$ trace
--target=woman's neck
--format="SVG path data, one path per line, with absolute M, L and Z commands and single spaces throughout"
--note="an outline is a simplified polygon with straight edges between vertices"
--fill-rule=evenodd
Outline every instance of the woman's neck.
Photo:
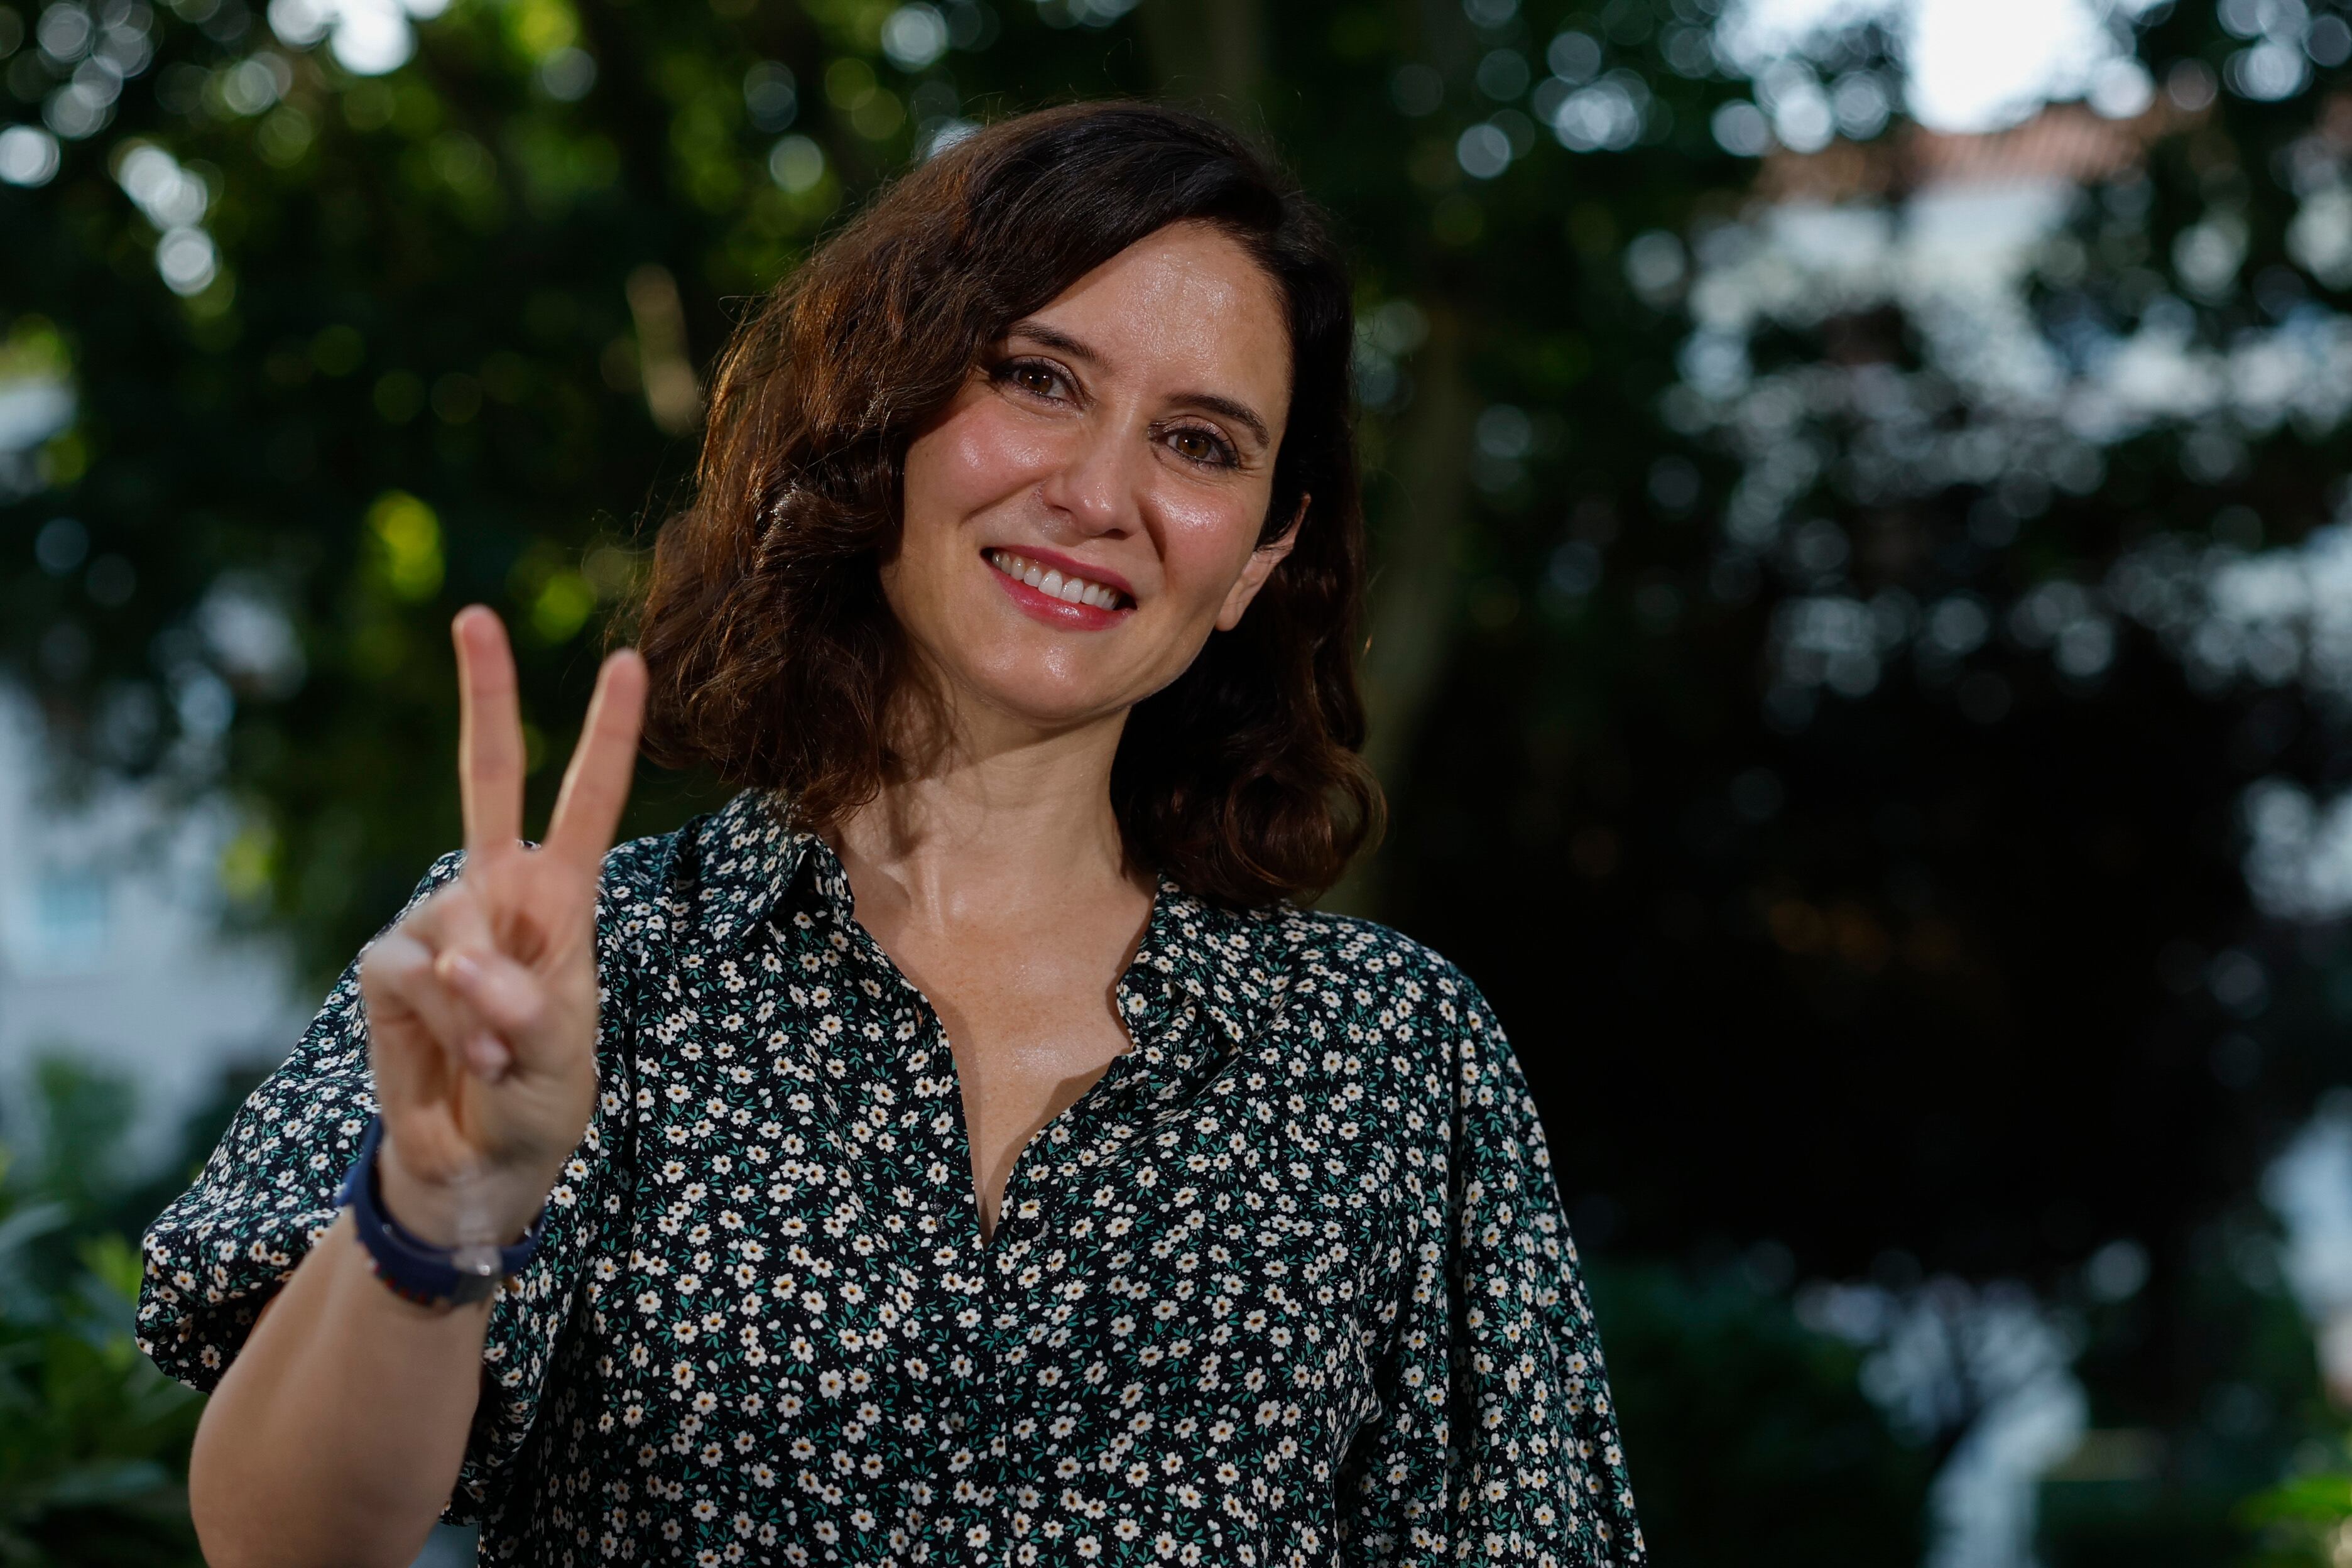
M 828 836 L 857 895 L 862 924 L 879 917 L 893 925 L 946 926 L 1088 900 L 1118 887 L 1150 888 L 1148 874 L 1129 865 L 1109 791 L 1110 773 L 1123 723 L 1117 720 L 1045 734 L 1001 725 L 961 723 L 955 743 L 930 749 L 929 765 L 886 784 L 875 799 L 837 824 Z

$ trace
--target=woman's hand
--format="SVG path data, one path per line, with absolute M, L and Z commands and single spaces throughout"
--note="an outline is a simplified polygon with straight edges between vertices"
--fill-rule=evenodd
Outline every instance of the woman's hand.
M 470 606 L 453 624 L 461 682 L 460 773 L 467 856 L 458 879 L 431 895 L 369 948 L 360 969 L 374 1081 L 386 1131 L 378 1171 L 384 1207 L 404 1227 L 437 1245 L 512 1243 L 530 1223 L 584 1131 L 595 1095 L 598 997 L 594 926 L 600 872 L 631 782 L 646 684 L 643 661 L 630 649 L 606 658 L 542 848 L 520 843 L 525 754 L 513 663 L 501 623 L 487 607 Z

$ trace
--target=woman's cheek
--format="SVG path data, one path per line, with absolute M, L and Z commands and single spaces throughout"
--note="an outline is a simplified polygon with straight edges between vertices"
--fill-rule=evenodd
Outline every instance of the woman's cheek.
M 1255 548 L 1264 505 L 1262 498 L 1254 509 L 1246 497 L 1217 497 L 1213 502 L 1167 507 L 1162 515 L 1167 520 L 1164 536 L 1168 580 L 1195 613 L 1213 614 L 1246 566 Z
M 905 510 L 908 520 L 952 530 L 999 497 L 1009 487 L 1017 488 L 1017 479 L 1009 478 L 1023 461 L 1010 430 L 1005 430 L 987 401 L 973 400 L 949 415 L 942 422 L 919 437 L 909 448 L 904 468 Z
M 1005 493 L 1024 489 L 1052 463 L 1051 443 L 1028 422 L 1012 418 L 998 399 L 993 406 L 984 404 L 973 407 L 957 428 L 953 454 L 957 489 L 980 505 L 1002 498 Z

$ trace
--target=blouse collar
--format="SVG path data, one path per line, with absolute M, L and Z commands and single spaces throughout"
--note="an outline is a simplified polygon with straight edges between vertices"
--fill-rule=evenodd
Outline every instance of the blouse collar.
M 1119 984 L 1120 1005 L 1139 1043 L 1166 1035 L 1192 1008 L 1213 1020 L 1235 1046 L 1246 1045 L 1272 1023 L 1290 983 L 1286 934 L 1297 912 L 1286 905 L 1248 910 L 1213 904 L 1184 890 L 1163 875 L 1137 957 Z M 771 916 L 781 898 L 805 868 L 820 892 L 846 910 L 850 893 L 839 860 L 814 833 L 789 826 L 781 800 L 770 791 L 742 791 L 720 809 L 688 825 L 678 836 L 690 843 L 695 874 L 679 888 L 691 900 L 680 913 L 705 942 L 742 942 Z

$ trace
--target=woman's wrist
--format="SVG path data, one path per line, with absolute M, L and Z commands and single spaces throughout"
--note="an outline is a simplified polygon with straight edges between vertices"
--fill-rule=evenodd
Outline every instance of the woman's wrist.
M 456 1240 L 438 1244 L 405 1227 L 386 1212 L 382 1192 L 380 1159 L 384 1130 L 381 1119 L 372 1119 L 356 1157 L 339 1189 L 338 1203 L 351 1213 L 358 1239 L 378 1278 L 393 1293 L 433 1308 L 491 1300 L 505 1281 L 521 1274 L 536 1255 L 543 1236 L 543 1209 L 518 1242 L 503 1245 L 493 1239 L 499 1232 L 488 1194 L 478 1186 L 459 1193 L 464 1205 L 456 1216 Z
M 415 1174 L 401 1158 L 398 1142 L 389 1124 L 385 1125 L 376 1156 L 376 1192 L 384 1215 L 414 1237 L 436 1247 L 453 1247 L 466 1241 L 488 1241 L 499 1246 L 509 1245 L 524 1235 L 543 1207 L 552 1181 L 534 1184 L 495 1168 L 455 1179 L 430 1179 Z M 488 1237 L 467 1236 L 467 1218 L 477 1214 L 488 1220 Z

